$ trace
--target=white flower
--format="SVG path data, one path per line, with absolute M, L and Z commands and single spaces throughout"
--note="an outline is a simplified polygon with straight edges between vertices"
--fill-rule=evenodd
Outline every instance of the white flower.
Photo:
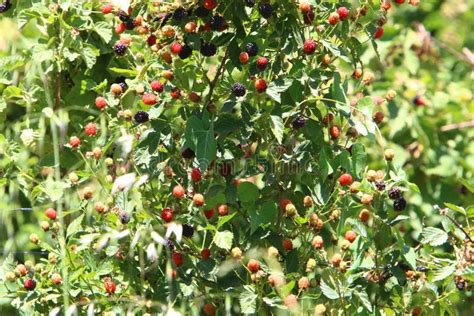
M 30 147 L 28 146 L 32 146 L 34 142 L 38 135 L 37 134 L 33 129 L 25 129 L 21 131 L 20 137 L 24 145 Z

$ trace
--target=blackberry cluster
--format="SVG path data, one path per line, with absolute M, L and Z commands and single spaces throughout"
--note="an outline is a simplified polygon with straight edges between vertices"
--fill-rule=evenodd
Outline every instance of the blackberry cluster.
M 253 42 L 247 44 L 246 45 L 245 49 L 249 56 L 253 56 L 252 57 L 257 55 L 259 50 L 257 44 Z
M 115 53 L 120 56 L 121 56 L 125 55 L 127 50 L 127 46 L 121 43 L 116 43 L 113 48 Z
M 188 45 L 184 45 L 179 53 L 179 57 L 184 60 L 185 59 L 186 59 L 192 55 L 192 48 Z
M 5 0 L 4 2 L 0 4 L 0 13 L 3 13 L 7 11 L 11 8 L 11 1 L 9 0 Z
M 384 182 L 382 181 L 380 182 L 375 182 L 375 187 L 376 187 L 378 191 L 382 191 L 385 190 L 386 186 Z
M 183 224 L 182 227 L 182 233 L 184 237 L 190 238 L 192 237 L 194 233 L 194 229 L 191 225 L 187 224 Z
M 212 43 L 208 43 L 204 42 L 201 44 L 201 48 L 200 51 L 203 56 L 210 57 L 215 55 L 217 51 L 217 46 Z
M 245 86 L 239 83 L 234 83 L 232 87 L 232 91 L 233 95 L 237 97 L 241 97 L 245 95 L 246 93 L 246 91 Z
M 225 24 L 225 20 L 222 16 L 218 15 L 214 15 L 216 16 L 211 17 L 210 22 L 210 26 L 213 31 L 217 31 L 221 29 L 224 25 Z
M 143 111 L 138 111 L 134 116 L 135 121 L 140 124 L 143 123 L 147 122 L 149 119 L 149 114 L 147 112 Z
M 175 10 L 172 15 L 174 21 L 178 22 L 182 20 L 183 18 L 187 16 L 188 12 L 182 7 L 180 7 Z
M 122 92 L 125 92 L 128 88 L 127 84 L 125 82 L 121 82 L 119 83 L 118 83 L 121 87 L 122 88 Z
M 266 19 L 270 18 L 273 14 L 273 9 L 271 5 L 267 3 L 262 3 L 261 5 L 260 3 L 258 10 L 259 8 L 259 13 Z
M 299 116 L 293 120 L 292 125 L 294 129 L 299 129 L 305 126 L 306 122 L 306 120 L 303 116 Z
M 195 10 L 194 14 L 196 14 L 194 15 L 201 18 L 206 17 L 209 15 L 210 11 L 203 7 L 199 7 Z
M 400 188 L 398 187 L 394 187 L 390 189 L 388 193 L 389 198 L 393 200 L 396 200 L 402 197 L 402 192 Z
M 119 217 L 122 224 L 124 225 L 129 223 L 130 221 L 130 214 L 127 212 L 123 210 L 122 209 L 119 213 Z

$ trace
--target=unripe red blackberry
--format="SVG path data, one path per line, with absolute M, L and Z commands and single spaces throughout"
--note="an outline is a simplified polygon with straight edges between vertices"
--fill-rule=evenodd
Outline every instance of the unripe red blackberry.
M 306 39 L 303 46 L 303 50 L 305 54 L 310 55 L 314 54 L 314 53 L 316 49 L 316 45 L 317 45 L 315 41 L 311 39 Z
M 337 10 L 338 15 L 340 20 L 344 20 L 348 18 L 349 14 L 349 10 L 345 7 L 339 7 Z
M 256 64 L 256 68 L 261 71 L 264 71 L 267 67 L 268 63 L 268 59 L 265 57 L 259 57 L 257 60 Z
M 258 93 L 259 92 L 265 92 L 267 88 L 267 84 L 265 80 L 263 79 L 257 79 L 255 82 L 255 87 Z

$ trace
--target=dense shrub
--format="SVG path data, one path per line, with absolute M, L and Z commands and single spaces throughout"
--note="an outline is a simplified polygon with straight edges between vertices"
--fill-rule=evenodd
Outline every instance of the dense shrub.
M 388 13 L 399 10 L 414 12 L 419 1 L 365 2 L 360 3 L 231 0 L 227 1 L 204 0 L 173 3 L 154 1 L 116 1 L 111 4 L 94 1 L 72 1 L 5 4 L 6 25 L 15 26 L 0 62 L 2 70 L 0 110 L 5 120 L 1 137 L 1 199 L 10 211 L 27 210 L 29 248 L 37 256 L 5 258 L 1 272 L 2 292 L 21 313 L 103 313 L 108 312 L 224 314 L 285 313 L 320 315 L 334 313 L 345 315 L 455 313 L 450 301 L 472 281 L 472 246 L 468 218 L 473 216 L 473 209 L 450 204 L 436 209 L 441 227 L 408 227 L 411 214 L 420 214 L 419 193 L 424 190 L 411 181 L 413 171 L 407 161 L 407 136 L 429 138 L 423 125 L 406 118 L 431 95 L 408 94 L 390 73 L 398 61 L 386 51 L 397 51 L 401 42 L 407 70 L 414 75 L 419 67 L 408 31 L 397 25 L 388 27 L 393 41 L 384 41 Z M 459 180 L 466 192 L 474 190 L 471 181 Z M 8 216 L 8 238 L 17 224 Z M 439 245 L 456 255 L 437 254 Z M 458 176 L 467 178 L 470 171 L 461 167 Z M 410 228 L 423 231 L 413 239 Z M 435 173 L 429 163 L 425 175 Z M 452 162 L 442 171 L 453 172 Z M 16 248 L 6 242 L 5 250 Z

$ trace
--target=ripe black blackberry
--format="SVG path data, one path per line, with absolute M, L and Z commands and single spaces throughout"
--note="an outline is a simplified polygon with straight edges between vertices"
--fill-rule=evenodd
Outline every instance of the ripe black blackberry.
M 210 11 L 206 9 L 203 7 L 199 7 L 194 11 L 194 15 L 201 18 L 206 17 L 209 15 Z
M 182 157 L 186 159 L 193 159 L 195 156 L 195 152 L 190 148 L 185 148 L 181 153 Z
M 173 241 L 168 239 L 164 241 L 165 246 L 167 246 L 172 252 L 175 248 L 175 246 Z
M 217 47 L 213 43 L 207 42 L 209 43 L 204 42 L 201 44 L 201 48 L 200 50 L 201 54 L 207 57 L 210 57 L 215 55 L 217 51 Z
M 395 211 L 402 211 L 406 208 L 407 204 L 406 200 L 402 197 L 400 197 L 393 202 L 393 206 Z
M 121 10 L 118 14 L 118 18 L 123 22 L 127 22 L 125 21 L 130 20 L 130 16 L 125 12 Z
M 119 217 L 122 224 L 124 224 L 124 225 L 129 223 L 130 221 L 130 214 L 127 212 L 123 210 L 122 209 L 119 213 Z
M 244 3 L 245 1 L 245 6 L 250 7 L 254 7 L 255 3 L 255 0 L 245 0 Z
M 393 200 L 396 200 L 402 197 L 402 192 L 400 188 L 398 187 L 394 187 L 390 189 L 388 193 L 389 198 Z
M 182 227 L 182 233 L 184 237 L 190 238 L 192 237 L 194 233 L 194 229 L 191 225 L 187 224 L 183 224 Z
M 124 22 L 126 26 L 126 29 L 131 30 L 132 30 L 136 27 L 135 26 L 133 19 L 130 18 Z
M 306 119 L 302 116 L 299 116 L 293 120 L 292 125 L 294 129 L 299 129 L 303 127 L 306 123 Z
M 271 5 L 268 3 L 263 3 L 261 4 L 260 4 L 258 9 L 260 14 L 266 19 L 270 18 L 271 17 L 273 13 L 273 9 Z
M 124 92 L 128 89 L 128 85 L 124 82 L 119 82 L 118 84 L 121 86 L 122 90 L 122 92 Z
M 4 2 L 0 4 L 0 13 L 3 13 L 7 11 L 11 8 L 11 1 L 9 0 L 8 0 L 4 1 Z
M 253 56 L 252 57 L 257 55 L 259 51 L 257 44 L 253 42 L 247 44 L 246 45 L 245 49 L 249 56 Z
M 386 185 L 385 184 L 382 180 L 381 182 L 375 182 L 375 187 L 376 187 L 378 191 L 382 191 L 385 190 Z
M 182 46 L 181 50 L 178 55 L 182 59 L 186 59 L 192 55 L 192 49 L 189 45 L 185 45 L 183 46 Z
M 179 7 L 174 11 L 172 17 L 173 15 L 173 20 L 175 20 L 177 22 L 181 21 L 183 18 L 187 16 L 187 11 L 183 7 Z
M 143 123 L 147 122 L 149 119 L 149 114 L 147 112 L 143 111 L 138 111 L 134 116 L 135 121 L 140 124 Z
M 246 90 L 244 86 L 243 85 L 239 83 L 234 83 L 232 87 L 232 93 L 237 97 L 241 97 L 245 95 L 246 94 Z
M 120 43 L 115 44 L 113 48 L 115 53 L 120 56 L 121 56 L 125 55 L 127 50 L 127 46 L 119 42 Z
M 211 17 L 210 22 L 210 26 L 213 31 L 217 31 L 221 29 L 224 25 L 225 24 L 225 20 L 222 16 L 218 15 L 214 15 L 216 16 Z

